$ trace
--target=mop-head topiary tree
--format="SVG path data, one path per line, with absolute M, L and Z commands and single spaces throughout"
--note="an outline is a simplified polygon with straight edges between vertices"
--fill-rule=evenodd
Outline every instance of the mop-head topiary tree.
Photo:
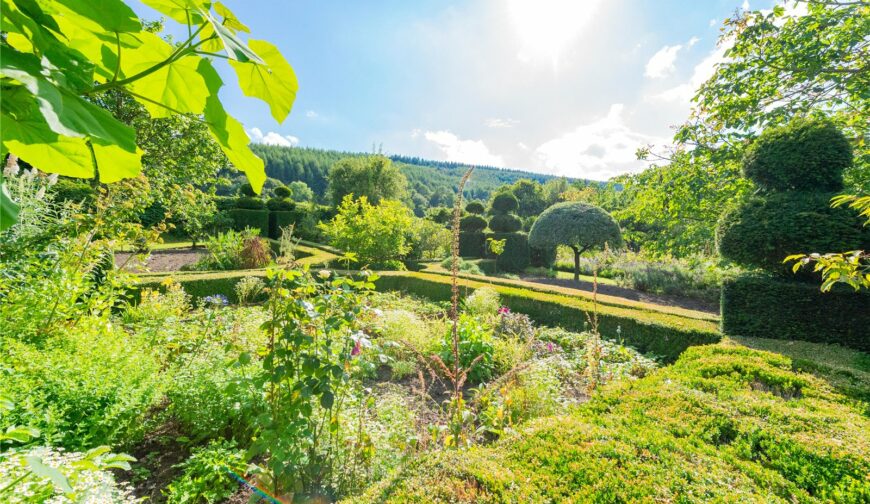
M 619 225 L 611 215 L 604 210 L 592 204 L 581 202 L 564 202 L 555 204 L 544 211 L 535 222 L 529 235 L 529 246 L 542 249 L 551 249 L 561 245 L 569 246 L 574 253 L 574 279 L 579 281 L 579 256 L 587 250 L 602 249 L 606 245 L 613 248 L 621 247 L 623 242 Z

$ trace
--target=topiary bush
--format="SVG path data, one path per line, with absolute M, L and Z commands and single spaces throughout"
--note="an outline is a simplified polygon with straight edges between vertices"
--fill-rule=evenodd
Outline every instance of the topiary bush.
M 496 240 L 506 240 L 504 251 L 496 257 L 496 262 L 500 271 L 515 272 L 521 272 L 530 265 L 530 251 L 528 237 L 525 233 L 510 232 L 512 233 L 493 233 L 487 234 L 487 238 L 492 238 Z
M 782 127 L 766 129 L 748 149 L 743 160 L 743 174 L 763 189 L 769 191 L 781 191 L 798 190 L 834 192 L 843 189 L 843 170 L 851 165 L 853 156 L 849 141 L 839 129 L 828 121 L 804 119 L 797 119 Z
M 296 203 L 291 199 L 285 197 L 283 198 L 275 197 L 277 198 L 272 198 L 267 201 L 266 206 L 269 210 L 274 211 L 291 211 L 295 209 Z
M 467 204 L 465 208 L 466 212 L 479 215 L 485 213 L 485 206 L 479 201 L 472 201 Z
M 777 192 L 752 198 L 724 213 L 718 224 L 716 235 L 718 249 L 721 255 L 743 266 L 763 269 L 785 275 L 791 275 L 791 267 L 782 263 L 785 256 L 812 251 L 843 251 L 870 248 L 870 227 L 864 227 L 860 218 L 854 210 L 844 207 L 834 208 L 830 206 L 831 193 L 793 192 Z
M 235 208 L 246 209 L 253 209 L 257 210 L 262 209 L 266 206 L 265 205 L 262 200 L 256 197 L 251 197 L 247 196 L 238 198 L 235 202 Z
M 481 216 L 472 214 L 462 218 L 460 221 L 460 230 L 463 232 L 480 232 L 487 228 L 487 221 Z
M 556 260 L 557 254 L 556 248 L 544 248 L 530 247 L 530 266 L 535 267 L 541 267 L 548 268 L 552 267 Z
M 519 231 L 522 229 L 522 222 L 516 215 L 510 214 L 497 214 L 492 217 L 489 222 L 489 227 L 493 232 L 502 233 L 511 233 Z
M 844 286 L 839 286 L 828 293 L 821 293 L 816 283 L 797 282 L 764 275 L 745 275 L 723 283 L 721 303 L 722 311 L 721 323 L 723 332 L 733 335 L 791 340 L 795 339 L 826 343 L 837 343 L 867 352 L 870 348 L 870 339 L 866 336 L 870 323 L 870 292 L 857 293 Z
M 486 243 L 486 235 L 481 232 L 469 232 L 461 231 L 459 238 L 459 255 L 462 257 L 483 257 Z
M 245 197 L 253 197 L 257 195 L 253 189 L 250 183 L 243 183 L 239 188 L 239 195 Z
M 290 188 L 282 185 L 275 188 L 272 190 L 274 196 L 279 199 L 290 198 L 293 194 Z
M 269 229 L 269 212 L 266 210 L 259 210 L 239 208 L 235 208 L 226 212 L 233 222 L 233 229 L 240 231 L 246 228 L 259 229 L 261 236 L 267 236 Z
M 505 214 L 514 212 L 518 209 L 519 205 L 517 198 L 513 194 L 507 193 L 501 193 L 494 196 L 491 205 L 492 214 Z

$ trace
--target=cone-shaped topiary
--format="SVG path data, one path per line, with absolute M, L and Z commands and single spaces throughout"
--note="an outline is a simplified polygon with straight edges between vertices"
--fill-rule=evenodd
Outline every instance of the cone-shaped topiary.
M 766 191 L 778 191 L 799 190 L 832 192 L 841 190 L 843 186 L 842 172 L 852 163 L 852 150 L 848 140 L 838 128 L 825 120 L 795 119 L 786 126 L 766 129 L 748 149 L 743 160 L 743 174 Z
M 575 264 L 574 279 L 579 281 L 579 255 L 588 250 L 602 248 L 607 245 L 613 248 L 620 248 L 623 242 L 619 225 L 611 215 L 604 210 L 592 204 L 581 202 L 564 202 L 555 204 L 544 211 L 535 222 L 529 235 L 529 244 L 534 248 L 548 249 L 563 245 L 570 247 L 574 253 Z

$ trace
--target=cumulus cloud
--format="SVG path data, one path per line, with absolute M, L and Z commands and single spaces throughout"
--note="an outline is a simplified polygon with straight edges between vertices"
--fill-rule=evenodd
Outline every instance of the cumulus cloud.
M 308 110 L 305 114 L 307 118 L 312 119 L 316 119 L 320 118 L 320 116 L 316 111 L 312 110 Z
M 666 77 L 675 71 L 675 62 L 678 52 L 682 49 L 682 45 L 667 46 L 666 45 L 653 55 L 647 63 L 645 69 L 645 76 L 656 79 Z
M 465 140 L 461 139 L 450 131 L 442 130 L 440 131 L 427 131 L 423 134 L 425 139 L 435 144 L 446 156 L 447 161 L 480 165 L 503 167 L 505 163 L 502 157 L 491 153 L 486 145 L 481 140 Z
M 519 120 L 514 119 L 510 118 L 489 118 L 485 120 L 485 125 L 490 128 L 510 128 L 518 124 L 519 124 Z
M 264 134 L 258 127 L 252 127 L 248 132 L 252 142 L 270 145 L 275 145 L 287 147 L 292 147 L 298 145 L 299 141 L 299 138 L 291 135 L 282 135 L 276 132 L 271 131 Z
M 636 149 L 649 144 L 663 144 L 668 142 L 666 139 L 634 131 L 625 123 L 623 116 L 624 104 L 612 104 L 606 117 L 579 126 L 573 130 L 540 145 L 534 152 L 536 159 L 546 171 L 558 175 L 604 180 L 615 175 L 642 170 L 646 165 L 636 159 Z
M 694 67 L 692 75 L 687 82 L 666 90 L 653 96 L 655 100 L 670 102 L 680 102 L 685 104 L 689 103 L 696 90 L 714 74 L 717 66 L 720 63 L 725 60 L 725 53 L 731 46 L 733 42 L 726 41 L 721 43 L 700 62 Z

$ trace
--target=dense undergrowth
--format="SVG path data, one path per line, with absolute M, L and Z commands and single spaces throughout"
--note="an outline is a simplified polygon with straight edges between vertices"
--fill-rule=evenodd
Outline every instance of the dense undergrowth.
M 866 502 L 870 495 L 870 484 L 866 477 L 870 468 L 870 422 L 866 414 L 866 403 L 854 402 L 818 376 L 793 370 L 794 361 L 782 355 L 749 349 L 729 341 L 715 345 L 689 348 L 675 364 L 637 381 L 616 383 L 569 414 L 535 420 L 516 434 L 491 446 L 474 448 L 460 453 L 448 452 L 414 463 L 368 491 L 358 502 L 535 502 L 558 501 L 602 502 L 650 501 L 691 502 L 729 501 L 798 502 Z

